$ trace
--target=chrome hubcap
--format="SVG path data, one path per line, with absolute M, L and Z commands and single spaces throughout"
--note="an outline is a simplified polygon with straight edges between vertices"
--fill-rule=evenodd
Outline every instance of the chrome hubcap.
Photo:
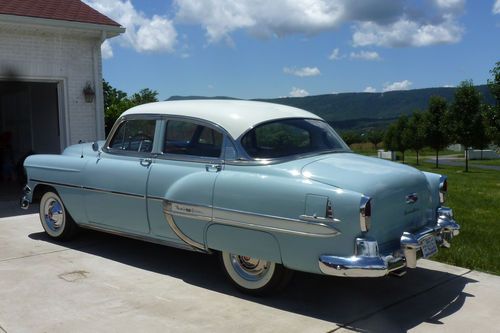
M 55 199 L 51 199 L 46 202 L 44 209 L 44 216 L 45 222 L 48 228 L 53 231 L 56 231 L 62 226 L 64 217 L 63 213 L 62 204 Z
M 268 272 L 271 265 L 271 262 L 258 259 L 247 256 L 242 256 L 231 254 L 231 262 L 234 269 L 238 274 L 242 278 L 249 281 L 257 281 L 263 278 Z

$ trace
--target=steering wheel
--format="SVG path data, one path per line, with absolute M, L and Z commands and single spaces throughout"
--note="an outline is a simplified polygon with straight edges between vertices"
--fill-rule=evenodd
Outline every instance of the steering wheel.
M 127 150 L 132 150 L 140 152 L 142 151 L 141 148 L 142 150 L 143 143 L 148 141 L 151 143 L 153 142 L 153 138 L 147 134 L 141 133 L 136 134 L 136 135 L 129 137 Z M 136 142 L 139 142 L 139 145 L 137 149 L 138 150 L 132 149 L 132 144 Z

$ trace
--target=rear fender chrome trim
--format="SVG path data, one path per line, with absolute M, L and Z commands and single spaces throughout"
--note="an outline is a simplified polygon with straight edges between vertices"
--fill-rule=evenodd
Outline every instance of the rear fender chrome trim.
M 178 203 L 175 203 L 165 200 L 163 202 L 163 211 L 168 224 L 172 230 L 176 235 L 180 239 L 185 243 L 190 246 L 200 251 L 210 253 L 210 250 L 207 249 L 204 244 L 198 242 L 185 235 L 177 225 L 175 222 L 173 215 L 180 211 L 182 215 L 187 215 L 190 217 L 194 216 L 191 214 L 185 214 L 184 212 L 192 211 L 194 209 L 187 206 L 189 205 L 182 205 Z M 200 210 L 200 214 L 202 213 Z

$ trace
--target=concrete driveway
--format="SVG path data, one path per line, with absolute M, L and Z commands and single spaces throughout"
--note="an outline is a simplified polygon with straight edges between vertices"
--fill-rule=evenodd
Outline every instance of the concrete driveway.
M 424 260 L 420 261 L 421 268 L 411 271 L 402 278 L 391 277 L 378 279 L 348 279 L 325 277 L 311 274 L 297 273 L 289 288 L 282 294 L 266 298 L 254 298 L 240 294 L 227 283 L 215 257 L 175 249 L 95 232 L 85 231 L 77 240 L 66 243 L 56 243 L 45 237 L 36 214 L 0 218 L 0 332 L 244 332 L 319 332 L 370 331 L 397 332 L 401 331 L 430 332 L 498 332 L 500 325 L 500 277 Z

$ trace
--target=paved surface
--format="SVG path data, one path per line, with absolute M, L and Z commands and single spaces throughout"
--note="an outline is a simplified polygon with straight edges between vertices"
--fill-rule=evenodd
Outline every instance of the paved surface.
M 402 278 L 391 277 L 378 279 L 345 279 L 298 273 L 285 293 L 267 298 L 246 297 L 235 290 L 226 282 L 215 257 L 175 249 L 95 232 L 84 232 L 77 240 L 66 243 L 54 243 L 44 235 L 36 214 L 0 218 L 0 332 L 271 332 L 331 332 L 359 331 L 404 332 L 498 332 L 500 328 L 500 277 L 427 261 L 420 261 L 421 268 L 411 271 Z

